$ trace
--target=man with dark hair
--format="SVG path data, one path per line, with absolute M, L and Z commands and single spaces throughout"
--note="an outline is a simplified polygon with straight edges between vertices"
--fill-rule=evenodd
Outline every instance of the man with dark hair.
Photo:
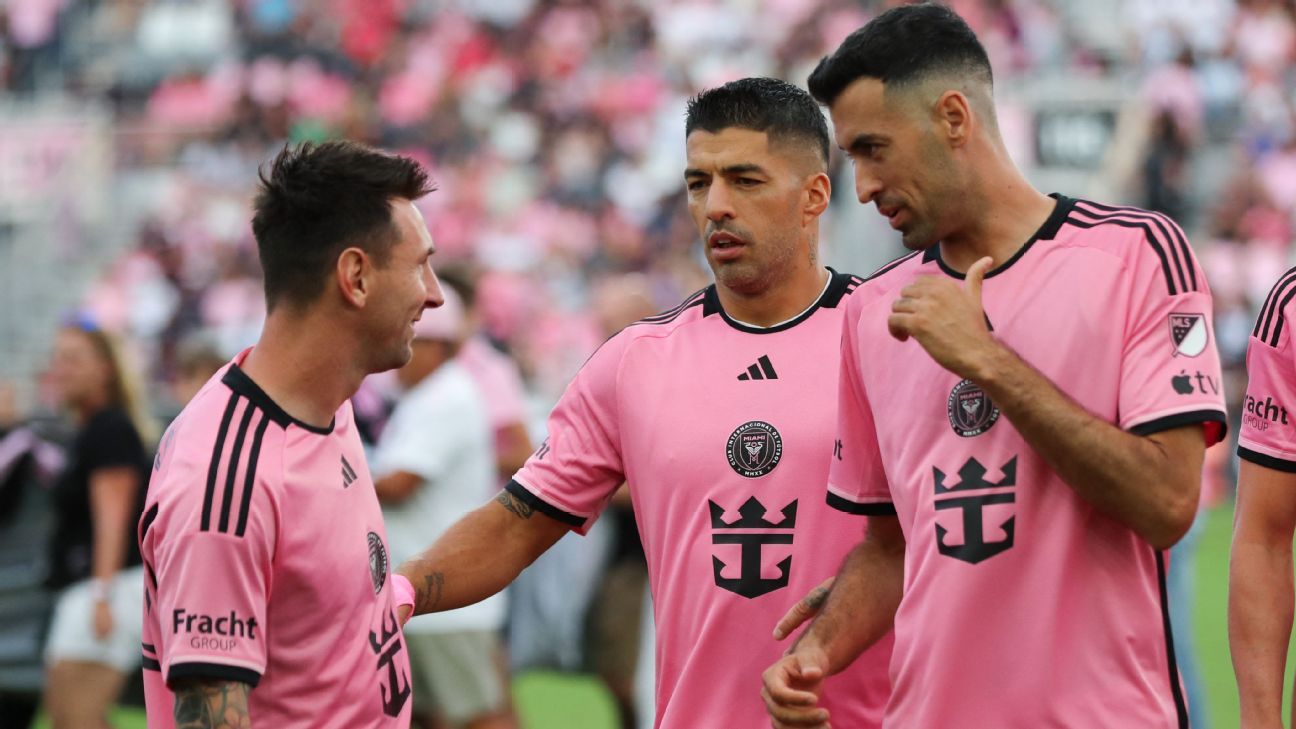
M 765 723 L 765 710 L 751 687 L 781 649 L 763 630 L 791 601 L 827 577 L 858 535 L 852 520 L 829 509 L 818 495 L 834 450 L 832 435 L 841 311 L 861 279 L 827 270 L 818 261 L 818 222 L 831 194 L 826 168 L 827 130 L 822 113 L 809 94 L 774 79 L 744 79 L 701 94 L 689 104 L 686 139 L 688 204 L 717 281 L 669 311 L 631 324 L 607 341 L 580 370 L 550 417 L 548 438 L 494 501 L 466 516 L 419 558 L 403 566 L 417 613 L 454 609 L 499 591 L 571 528 L 583 535 L 623 482 L 628 483 L 649 569 L 657 631 L 657 728 L 752 727 Z M 834 709 L 843 727 L 878 727 L 888 688 L 884 645 L 840 679 Z
M 885 12 L 846 39 L 811 75 L 809 88 L 830 110 L 838 144 L 851 157 L 859 202 L 874 202 L 913 252 L 876 272 L 848 302 L 843 333 L 838 434 L 841 452 L 829 471 L 828 503 L 868 518 L 868 534 L 847 559 L 817 617 L 788 654 L 764 672 L 766 702 L 777 726 L 824 726 L 829 714 L 818 703 L 823 681 L 894 625 L 893 692 L 884 721 L 898 727 L 1187 727 L 1166 605 L 1165 552 L 1186 533 L 1196 510 L 1205 447 L 1222 439 L 1225 425 L 1219 361 L 1211 336 L 1211 295 L 1183 232 L 1164 215 L 1043 194 L 1033 189 L 1012 163 L 994 123 L 990 66 L 975 36 L 955 13 L 935 4 L 902 6 Z
M 430 264 L 433 244 L 414 201 L 433 189 L 419 164 L 352 143 L 332 142 L 284 149 L 260 180 L 252 224 L 264 270 L 268 314 L 260 340 L 211 377 L 173 423 L 160 443 L 138 536 L 147 573 L 143 644 L 146 698 L 150 727 L 365 727 L 402 729 L 410 723 L 410 669 L 390 584 L 385 530 L 349 401 L 365 376 L 409 361 L 415 325 L 425 308 L 442 305 L 442 295 Z

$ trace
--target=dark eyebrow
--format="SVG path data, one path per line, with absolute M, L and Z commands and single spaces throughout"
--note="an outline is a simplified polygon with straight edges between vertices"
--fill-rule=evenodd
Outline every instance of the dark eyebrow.
M 769 175 L 769 174 L 762 166 L 752 163 L 741 163 L 723 167 L 720 171 L 721 175 L 732 176 L 751 174 Z M 686 178 L 709 175 L 709 172 L 694 168 L 687 168 L 684 174 Z
M 850 152 L 856 152 L 862 150 L 865 146 L 886 144 L 890 141 L 889 138 L 878 134 L 865 133 L 855 136 L 848 146 L 841 148 L 845 151 Z

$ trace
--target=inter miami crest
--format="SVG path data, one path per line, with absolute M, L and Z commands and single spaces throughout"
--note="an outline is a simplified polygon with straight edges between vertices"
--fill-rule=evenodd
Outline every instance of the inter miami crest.
M 733 431 L 727 442 L 727 452 L 728 462 L 735 472 L 746 478 L 756 478 L 767 475 L 779 464 L 782 454 L 782 441 L 779 432 L 771 425 L 762 421 L 748 421 Z
M 1205 315 L 1197 313 L 1171 313 L 1168 318 L 1172 342 L 1175 349 L 1175 356 L 1197 357 L 1205 351 L 1209 339 L 1207 323 Z
M 368 535 L 368 543 L 369 565 L 373 587 L 376 595 L 385 583 L 388 567 L 388 560 L 385 547 L 379 535 L 371 531 Z
M 959 436 L 967 438 L 978 436 L 991 428 L 999 418 L 1000 412 L 981 387 L 970 380 L 964 379 L 953 388 L 947 400 L 947 410 L 950 423 L 954 430 Z

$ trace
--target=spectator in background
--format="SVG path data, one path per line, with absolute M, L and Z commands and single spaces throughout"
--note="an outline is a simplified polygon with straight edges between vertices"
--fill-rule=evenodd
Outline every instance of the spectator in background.
M 139 667 L 143 579 L 134 527 L 141 515 L 148 468 L 145 443 L 152 443 L 156 433 L 130 369 L 126 367 L 112 338 L 94 325 L 84 322 L 64 327 L 56 338 L 51 374 L 60 399 L 78 426 L 64 472 L 54 490 L 56 521 L 52 550 L 50 586 L 63 589 L 56 606 L 46 651 L 47 681 L 44 703 L 54 729 L 102 729 L 108 711 L 122 689 L 127 673 Z
M 502 485 L 523 465 L 534 449 L 526 424 L 526 405 L 523 381 L 516 363 L 493 345 L 481 327 L 476 302 L 476 277 L 465 268 L 450 267 L 438 273 L 442 282 L 454 290 L 464 306 L 464 339 L 456 359 L 474 381 L 483 397 L 492 433 L 497 477 L 485 495 L 493 494 L 496 487 Z
M 399 563 L 418 554 L 426 543 L 479 505 L 484 495 L 496 487 L 495 462 L 487 404 L 472 377 L 457 359 L 465 331 L 464 306 L 453 289 L 444 288 L 445 303 L 439 308 L 425 312 L 416 324 L 412 359 L 396 375 L 404 391 L 374 451 L 375 489 L 381 502 L 394 559 Z M 508 680 L 497 660 L 502 650 L 501 632 L 506 614 L 505 597 L 501 594 L 456 611 L 421 617 L 405 625 L 404 633 L 410 655 L 415 725 L 429 729 L 448 727 L 471 729 L 510 729 L 515 726 L 508 698 Z
M 200 335 L 193 335 L 181 342 L 176 351 L 174 376 L 169 389 L 169 394 L 177 408 L 181 408 L 190 401 L 216 372 L 227 363 L 228 359 L 221 354 L 214 342 Z

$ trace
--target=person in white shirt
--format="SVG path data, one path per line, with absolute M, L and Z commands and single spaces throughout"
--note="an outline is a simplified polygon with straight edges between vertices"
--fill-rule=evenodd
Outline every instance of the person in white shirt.
M 486 402 L 470 375 L 455 359 L 465 330 L 463 302 L 447 287 L 444 306 L 424 311 L 416 325 L 412 359 L 396 375 L 403 392 L 373 452 L 372 467 L 395 565 L 417 555 L 422 549 L 461 517 L 479 506 L 483 495 L 495 486 L 495 456 Z M 403 628 L 411 658 L 415 726 L 478 729 L 510 729 L 516 726 L 508 701 L 507 680 L 500 671 L 501 632 L 507 609 L 503 593 L 462 609 L 415 618 Z

